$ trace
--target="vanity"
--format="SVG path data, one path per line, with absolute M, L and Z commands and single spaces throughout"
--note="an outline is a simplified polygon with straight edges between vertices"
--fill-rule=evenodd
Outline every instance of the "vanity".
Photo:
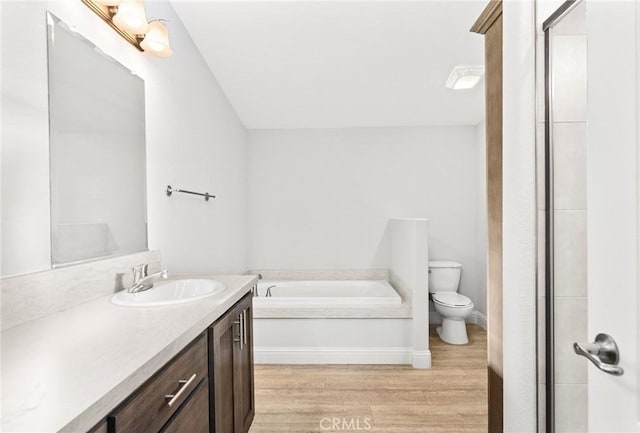
M 196 433 L 221 432 L 247 433 L 255 414 L 254 399 L 252 341 L 252 294 L 248 293 L 146 382 L 92 431 L 113 433 L 130 432 L 189 432 Z
M 64 311 L 5 330 L 2 334 L 3 431 L 124 432 L 186 432 L 247 433 L 255 412 L 254 401 L 252 335 L 252 288 L 257 284 L 257 276 L 211 276 L 227 285 L 226 291 L 209 298 L 179 305 L 159 307 L 124 307 L 112 304 L 109 295 Z

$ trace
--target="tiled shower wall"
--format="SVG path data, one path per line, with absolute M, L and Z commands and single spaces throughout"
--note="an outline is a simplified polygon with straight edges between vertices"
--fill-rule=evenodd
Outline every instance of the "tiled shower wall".
M 553 157 L 554 237 L 554 325 L 555 423 L 556 432 L 587 432 L 587 362 L 574 354 L 572 346 L 574 341 L 588 342 L 587 330 L 586 185 L 586 128 L 587 100 L 586 85 L 587 75 L 586 52 L 586 5 L 584 0 L 550 30 L 550 49 L 552 89 L 550 102 Z M 539 36 L 538 77 L 538 106 L 538 169 L 539 272 L 538 276 L 539 336 L 539 404 L 540 410 L 539 431 L 545 431 L 544 416 L 544 394 L 545 390 L 544 359 L 545 270 L 544 207 L 544 70 L 544 39 Z

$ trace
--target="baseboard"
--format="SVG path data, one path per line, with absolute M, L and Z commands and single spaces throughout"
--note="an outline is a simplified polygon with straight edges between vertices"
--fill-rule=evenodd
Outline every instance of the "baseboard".
M 414 351 L 412 354 L 412 366 L 417 369 L 427 369 L 431 368 L 431 353 L 429 349 L 424 351 Z
M 487 319 L 486 315 L 478 311 L 473 311 L 469 319 L 468 323 L 472 323 L 477 325 L 484 329 L 485 330 L 487 330 Z
M 487 319 L 486 315 L 478 311 L 473 311 L 467 320 L 467 323 L 472 324 L 478 325 L 485 330 L 487 330 Z M 436 311 L 430 311 L 429 322 L 432 324 L 440 324 L 442 321 L 440 314 Z
M 429 367 L 415 367 L 418 368 L 429 368 L 431 364 L 431 355 L 429 351 L 415 352 L 410 347 L 365 347 L 361 348 L 341 347 L 253 347 L 254 360 L 255 364 L 407 364 L 411 365 L 417 362 L 422 365 L 428 362 Z

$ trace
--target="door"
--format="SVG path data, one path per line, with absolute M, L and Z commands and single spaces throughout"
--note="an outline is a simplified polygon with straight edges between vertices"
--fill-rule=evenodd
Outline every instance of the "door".
M 620 353 L 620 366 L 625 370 L 622 376 L 607 374 L 590 364 L 588 370 L 589 432 L 639 432 L 640 401 L 638 397 L 638 352 L 639 348 L 638 317 L 639 300 L 638 269 L 638 192 L 638 79 L 637 61 L 638 55 L 638 2 L 611 1 L 607 2 L 587 1 L 587 98 L 588 104 L 587 127 L 587 202 L 588 318 L 588 335 L 591 340 L 599 333 L 607 333 L 616 340 Z
M 567 1 L 544 23 L 546 100 L 545 121 L 545 234 L 545 346 L 544 380 L 540 384 L 544 389 L 546 417 L 539 430 L 550 433 L 575 432 L 640 432 L 640 402 L 638 395 L 639 308 L 638 283 L 639 186 L 638 109 L 638 1 Z

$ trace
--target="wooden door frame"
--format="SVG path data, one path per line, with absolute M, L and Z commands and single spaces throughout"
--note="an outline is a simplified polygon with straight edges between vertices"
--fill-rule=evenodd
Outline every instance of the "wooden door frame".
M 502 312 L 503 268 L 502 258 L 503 254 L 503 193 L 502 186 L 503 178 L 502 155 L 502 42 L 503 38 L 502 21 L 502 0 L 491 0 L 471 28 L 471 31 L 485 36 L 486 143 L 487 169 L 486 167 L 487 186 L 488 244 L 487 303 L 488 329 L 487 327 L 488 371 L 488 425 L 490 433 L 503 433 L 503 316 Z

